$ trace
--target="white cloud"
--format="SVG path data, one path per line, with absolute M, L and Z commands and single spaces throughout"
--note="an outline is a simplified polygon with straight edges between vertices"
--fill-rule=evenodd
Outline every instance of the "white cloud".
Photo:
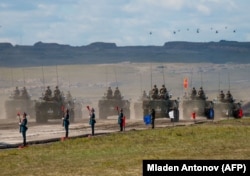
M 49 42 L 58 42 L 73 45 L 86 45 L 97 40 L 105 42 L 116 41 L 118 46 L 125 45 L 145 45 L 150 43 L 148 35 L 149 31 L 153 31 L 152 40 L 152 44 L 161 45 L 167 41 L 172 40 L 207 41 L 217 40 L 221 37 L 230 40 L 238 37 L 241 41 L 248 41 L 249 39 L 245 32 L 250 30 L 250 26 L 247 22 L 250 16 L 249 7 L 250 1 L 222 0 L 120 0 L 99 0 L 97 4 L 96 1 L 84 0 L 69 0 L 51 1 L 47 0 L 25 1 L 18 0 L 14 2 L 7 0 L 2 0 L 0 4 L 0 38 L 0 42 L 9 41 L 9 42 L 20 43 L 22 37 L 22 43 L 32 45 L 38 41 Z M 216 36 L 210 34 L 210 27 L 223 31 L 224 26 L 228 26 L 228 30 Z M 237 33 L 233 35 L 228 31 L 235 28 L 239 29 Z M 196 34 L 196 28 L 200 28 L 200 35 Z M 172 34 L 174 30 L 180 30 L 177 35 Z M 188 34 L 187 28 L 190 29 Z

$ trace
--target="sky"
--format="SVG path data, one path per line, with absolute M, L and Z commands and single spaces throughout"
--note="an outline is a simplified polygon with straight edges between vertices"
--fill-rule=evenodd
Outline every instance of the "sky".
M 162 46 L 165 42 L 176 41 L 203 42 L 217 41 L 224 40 L 246 42 L 250 41 L 250 25 L 249 21 L 250 17 L 250 0 L 0 0 L 0 43 L 8 42 L 14 45 L 33 45 L 38 42 L 66 44 L 73 46 L 84 46 L 96 42 L 103 42 L 116 43 L 117 46 L 124 46 L 151 45 Z

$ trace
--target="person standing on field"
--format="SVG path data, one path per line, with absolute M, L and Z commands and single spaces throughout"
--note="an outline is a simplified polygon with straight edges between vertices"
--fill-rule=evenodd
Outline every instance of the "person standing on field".
M 155 111 L 152 107 L 151 114 L 151 121 L 152 129 L 154 129 L 155 119 Z
M 123 131 L 123 117 L 124 119 L 123 109 L 120 109 L 120 112 L 118 116 L 118 123 L 120 127 L 120 131 Z
M 65 132 L 65 138 L 68 138 L 69 132 L 69 127 L 70 123 L 69 118 L 69 111 L 67 108 L 66 112 L 66 116 L 64 117 L 63 118 L 63 126 L 65 129 L 66 134 Z
M 27 145 L 26 140 L 26 132 L 28 128 L 27 125 L 28 121 L 27 120 L 27 116 L 26 118 L 27 115 L 24 111 L 22 119 L 21 118 L 19 123 L 20 127 L 20 133 L 22 133 L 23 141 L 23 147 Z
M 89 115 L 90 116 L 89 123 L 91 126 L 92 132 L 92 136 L 94 136 L 94 130 L 96 121 L 95 118 L 95 112 L 94 108 L 92 108 Z

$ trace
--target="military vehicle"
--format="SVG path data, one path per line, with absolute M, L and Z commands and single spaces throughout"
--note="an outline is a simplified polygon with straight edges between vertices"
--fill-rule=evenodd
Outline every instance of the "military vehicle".
M 192 91 L 193 92 L 189 95 L 191 96 L 184 96 L 182 104 L 183 112 L 183 117 L 185 118 L 189 118 L 191 117 L 193 112 L 195 112 L 196 116 L 203 117 L 205 117 L 209 119 L 213 119 L 214 117 L 214 106 L 213 101 L 208 101 L 204 91 L 203 92 L 203 88 L 201 87 L 198 93 L 198 95 L 194 87 Z
M 246 102 L 248 103 L 244 103 L 244 105 L 242 107 L 243 113 L 244 111 L 244 116 L 249 117 L 250 117 L 250 102 Z
M 128 119 L 130 119 L 130 103 L 128 100 L 124 100 L 117 86 L 113 96 L 113 93 L 110 87 L 109 86 L 108 92 L 105 94 L 104 95 L 101 100 L 98 101 L 99 113 L 99 118 L 102 119 L 107 119 L 108 116 L 111 116 L 118 115 L 117 107 L 123 109 L 124 116 Z
M 54 96 L 52 96 L 52 93 L 48 85 L 45 95 L 44 95 L 38 100 L 37 100 L 35 104 L 36 118 L 36 122 L 39 123 L 44 123 L 48 122 L 49 119 L 62 119 L 62 116 L 63 118 L 65 114 L 64 114 L 66 110 L 69 110 L 70 117 L 70 121 L 73 122 L 75 114 L 74 113 L 74 108 L 72 104 L 69 104 L 69 102 L 67 102 L 62 92 L 61 93 L 57 86 L 54 92 Z
M 217 98 L 218 99 L 214 101 L 214 107 L 216 115 L 216 116 L 223 117 L 228 117 L 241 118 L 243 115 L 243 111 L 241 107 L 241 103 L 240 102 L 236 103 L 231 94 L 229 90 L 227 93 L 225 98 L 223 91 L 221 91 Z
M 35 101 L 30 99 L 32 98 L 31 97 L 27 91 L 25 87 L 21 91 L 21 93 L 17 86 L 16 88 L 12 94 L 10 95 L 9 100 L 5 101 L 6 118 L 9 119 L 13 119 L 17 117 L 17 113 L 21 113 L 26 112 L 29 116 L 31 118 L 35 117 L 35 111 L 34 109 L 35 105 Z
M 144 98 L 142 102 L 143 116 L 149 115 L 153 107 L 155 110 L 155 118 L 164 118 L 162 117 L 170 118 L 169 113 L 171 111 L 175 112 L 174 113 L 174 118 L 170 120 L 173 121 L 178 122 L 179 120 L 179 102 L 178 100 L 174 100 L 170 99 L 173 97 L 165 90 L 166 91 L 162 93 L 160 90 L 160 94 L 158 94 L 158 91 L 153 90 L 157 87 L 156 86 L 155 84 L 155 88 L 149 92 L 149 96 L 145 97 Z

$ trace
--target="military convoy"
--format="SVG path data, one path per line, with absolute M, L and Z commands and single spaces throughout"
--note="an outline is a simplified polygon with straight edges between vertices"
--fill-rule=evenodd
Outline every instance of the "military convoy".
M 123 109 L 123 112 L 126 118 L 129 119 L 130 119 L 130 103 L 128 100 L 124 100 L 118 87 L 116 87 L 116 89 L 113 94 L 111 87 L 109 87 L 106 94 L 105 93 L 101 100 L 98 101 L 99 113 L 99 118 L 102 119 L 107 119 L 107 117 L 111 116 L 118 115 L 118 109 L 121 108 Z
M 32 98 L 31 97 L 24 86 L 21 92 L 17 86 L 16 88 L 7 101 L 5 102 L 6 116 L 7 119 L 13 119 L 17 117 L 17 113 L 24 112 L 29 112 L 28 114 L 30 118 L 33 118 L 35 115 L 35 109 L 34 111 L 35 101 L 30 99 Z
M 156 85 L 154 85 L 154 88 L 150 91 L 148 96 L 143 96 L 141 107 L 143 110 L 143 116 L 149 115 L 152 109 L 155 109 L 155 117 L 158 118 L 167 117 L 165 118 L 170 118 L 169 113 L 169 112 L 173 111 L 174 117 L 172 120 L 173 121 L 179 121 L 179 101 L 177 100 L 173 100 L 171 99 L 172 97 L 169 93 L 165 87 L 165 85 L 164 84 L 160 90 L 160 93 L 158 93 L 158 89 Z
M 56 88 L 54 91 L 54 96 L 52 96 L 52 90 L 51 92 L 49 85 L 44 95 L 38 101 L 37 100 L 35 104 L 36 118 L 36 122 L 39 123 L 44 123 L 48 122 L 49 119 L 60 119 L 63 117 L 66 110 L 69 110 L 70 117 L 70 121 L 73 122 L 75 117 L 74 104 L 74 103 L 70 94 L 69 94 L 66 99 L 63 94 L 58 88 L 58 86 L 56 86 Z
M 195 118 L 196 116 L 201 117 L 205 117 L 209 119 L 213 119 L 214 117 L 214 105 L 213 101 L 208 100 L 202 87 L 200 87 L 200 89 L 197 94 L 197 92 L 195 88 L 193 88 L 191 93 L 190 96 L 186 95 L 187 96 L 184 96 L 182 104 L 183 112 L 183 118 L 186 119 L 187 119 L 191 117 L 194 112 L 195 114 Z
M 241 103 L 240 102 L 236 103 L 231 94 L 229 90 L 226 95 L 225 97 L 225 95 L 222 90 L 218 96 L 216 101 L 214 101 L 215 107 L 215 111 L 217 116 L 222 117 L 228 117 L 241 118 L 243 116 L 243 112 L 241 107 Z

